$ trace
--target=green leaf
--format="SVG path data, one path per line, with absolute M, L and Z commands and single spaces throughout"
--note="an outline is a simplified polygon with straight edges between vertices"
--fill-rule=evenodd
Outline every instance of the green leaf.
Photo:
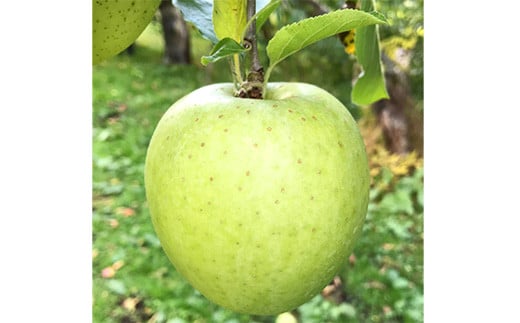
M 250 20 L 256 19 L 256 32 L 258 33 L 263 25 L 267 20 L 273 11 L 277 9 L 281 3 L 281 0 L 273 0 L 255 14 L 255 16 Z M 249 26 L 250 22 L 248 22 Z
M 111 291 L 117 294 L 122 295 L 126 293 L 126 289 L 125 285 L 121 280 L 111 279 L 106 282 L 106 284 L 107 288 Z
M 381 99 L 389 98 L 386 88 L 384 76 L 382 69 L 380 54 L 378 26 L 375 25 L 356 28 L 355 42 L 357 59 L 363 70 L 363 72 L 354 85 L 351 96 L 352 102 L 358 105 L 368 105 Z M 361 4 L 361 10 L 368 11 L 374 10 L 373 0 L 364 0 Z
M 339 319 L 342 315 L 344 315 L 351 318 L 355 318 L 356 316 L 356 308 L 352 305 L 348 303 L 341 303 L 341 304 L 332 308 L 330 312 L 335 319 Z
M 379 205 L 380 209 L 385 210 L 390 213 L 399 213 L 403 212 L 411 216 L 414 212 L 413 202 L 412 198 L 408 192 L 399 190 L 391 193 L 386 194 L 382 199 Z
M 248 50 L 234 40 L 228 37 L 219 41 L 213 48 L 209 55 L 210 56 L 203 56 L 201 59 L 201 63 L 204 65 L 215 62 L 221 59 L 235 54 L 239 54 L 244 52 Z
M 218 43 L 219 38 L 223 38 L 226 36 L 217 38 L 214 27 L 213 20 L 213 0 L 172 0 L 172 4 L 181 11 L 185 20 L 193 24 L 201 33 L 203 37 L 209 40 L 214 44 Z M 268 1 L 264 0 L 256 0 L 256 6 L 258 12 L 267 5 Z M 232 1 L 221 0 L 222 4 L 223 3 Z M 239 2 L 234 0 L 231 2 Z M 244 0 L 241 2 L 246 3 Z
M 214 44 L 218 42 L 218 40 L 213 27 L 212 15 L 213 9 L 213 0 L 172 0 L 172 4 L 180 10 L 185 20 L 193 24 L 201 33 L 203 37 L 209 40 Z
M 424 193 L 422 189 L 418 191 L 417 196 L 417 201 L 420 207 L 424 207 Z
M 388 217 L 390 218 L 387 218 L 384 224 L 387 228 L 395 234 L 397 238 L 404 240 L 408 239 L 412 237 L 412 235 L 409 230 L 409 228 L 414 224 L 410 221 L 399 221 L 392 217 Z
M 389 269 L 387 273 L 387 276 L 391 282 L 392 286 L 397 289 L 407 288 L 409 284 L 408 280 L 407 280 L 401 276 L 400 275 L 395 269 Z
M 285 26 L 278 31 L 269 42 L 266 49 L 270 61 L 270 65 L 265 78 L 268 79 L 271 69 L 282 60 L 300 50 L 318 41 L 352 29 L 356 29 L 365 26 L 376 24 L 386 24 L 386 20 L 379 13 L 370 13 L 359 10 L 349 9 L 342 9 L 318 16 L 304 19 L 292 24 Z
M 260 30 L 263 25 L 267 20 L 272 12 L 277 9 L 280 4 L 281 4 L 281 0 L 272 0 L 271 2 L 261 5 L 264 7 L 259 10 L 258 5 L 260 1 L 257 1 L 257 11 L 253 17 L 249 20 L 243 30 L 243 34 L 242 38 L 245 38 L 248 29 L 252 22 L 256 20 L 256 33 L 260 32 Z
M 242 42 L 242 34 L 247 21 L 247 5 L 246 7 L 247 2 L 243 0 L 215 0 L 214 2 L 212 19 L 215 32 L 219 40 L 228 37 L 238 42 Z

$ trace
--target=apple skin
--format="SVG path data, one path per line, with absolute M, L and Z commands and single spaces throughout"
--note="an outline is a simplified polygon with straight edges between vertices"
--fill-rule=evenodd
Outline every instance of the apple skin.
M 235 312 L 259 315 L 272 315 L 291 310 L 304 303 L 320 292 L 332 279 L 346 261 L 361 230 L 367 211 L 369 187 L 369 173 L 365 147 L 355 121 L 341 102 L 323 89 L 306 83 L 269 83 L 266 100 L 235 98 L 231 82 L 206 86 L 194 91 L 173 104 L 158 123 L 148 148 L 145 167 L 145 187 L 153 225 L 165 252 L 179 273 L 209 300 Z
M 92 53 L 93 65 L 114 56 L 124 50 L 134 42 L 150 22 L 160 3 L 160 0 L 93 0 L 92 17 L 92 35 L 93 51 Z

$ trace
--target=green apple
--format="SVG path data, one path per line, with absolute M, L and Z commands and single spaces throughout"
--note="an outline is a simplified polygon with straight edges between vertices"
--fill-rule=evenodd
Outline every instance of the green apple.
M 93 0 L 92 19 L 93 64 L 96 64 L 121 52 L 133 43 L 144 30 L 151 20 L 160 3 L 160 0 Z
M 208 299 L 235 312 L 262 315 L 278 314 L 292 309 L 306 302 L 322 290 L 345 263 L 362 228 L 367 210 L 369 186 L 369 172 L 364 144 L 356 123 L 347 110 L 337 99 L 323 89 L 306 83 L 268 83 L 266 100 L 235 98 L 231 82 L 206 86 L 194 91 L 173 104 L 157 125 L 148 148 L 145 167 L 145 187 L 153 225 L 165 252 L 179 273 Z

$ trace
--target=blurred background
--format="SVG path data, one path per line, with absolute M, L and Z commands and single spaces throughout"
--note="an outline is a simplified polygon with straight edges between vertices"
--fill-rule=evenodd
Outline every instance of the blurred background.
M 168 0 L 162 2 L 153 20 L 133 45 L 119 55 L 97 65 L 92 69 L 93 101 L 93 182 L 92 241 L 93 322 L 229 322 L 423 322 L 423 17 L 423 0 L 378 0 L 375 7 L 388 18 L 390 25 L 379 27 L 382 55 L 389 98 L 367 106 L 357 106 L 350 101 L 351 86 L 361 71 L 354 58 L 343 45 L 343 35 L 321 41 L 284 60 L 273 72 L 270 81 L 295 81 L 312 83 L 328 91 L 340 99 L 357 120 L 363 136 L 369 158 L 371 177 L 370 203 L 363 234 L 338 275 L 319 295 L 290 313 L 277 316 L 252 316 L 236 314 L 211 303 L 190 286 L 175 270 L 166 257 L 153 230 L 145 197 L 143 174 L 146 150 L 155 126 L 164 112 L 179 98 L 206 84 L 232 81 L 228 63 L 223 60 L 205 67 L 200 64 L 200 57 L 209 53 L 211 46 Z M 284 25 L 308 17 L 341 8 L 346 1 L 284 0 L 263 28 L 258 38 L 260 54 L 266 67 L 265 46 L 274 33 Z

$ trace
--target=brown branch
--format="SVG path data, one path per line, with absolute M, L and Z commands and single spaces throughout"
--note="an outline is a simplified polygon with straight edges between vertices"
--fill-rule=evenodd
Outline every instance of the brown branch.
M 258 99 L 263 99 L 263 90 L 264 72 L 259 59 L 256 35 L 256 21 L 253 21 L 250 25 L 244 40 L 245 46 L 250 48 L 251 56 L 251 67 L 249 73 L 248 73 L 246 82 L 242 85 L 239 91 L 239 97 Z M 256 0 L 247 0 L 247 21 L 251 20 L 256 11 Z
M 246 39 L 251 46 L 251 56 L 252 60 L 251 71 L 257 72 L 262 69 L 259 58 L 258 53 L 257 41 L 256 36 L 256 19 L 250 25 L 247 34 Z M 249 21 L 254 15 L 256 11 L 256 4 L 255 0 L 248 0 L 247 11 L 247 21 Z

